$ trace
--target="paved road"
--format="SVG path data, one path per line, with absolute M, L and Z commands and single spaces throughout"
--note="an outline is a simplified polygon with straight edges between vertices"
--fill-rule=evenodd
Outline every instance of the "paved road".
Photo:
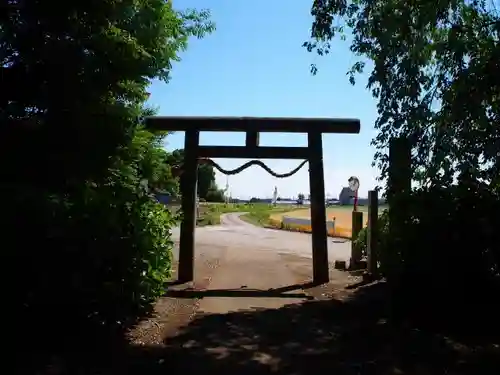
M 292 254 L 308 258 L 312 258 L 312 252 L 311 235 L 306 233 L 291 232 L 258 227 L 243 221 L 238 217 L 243 213 L 229 213 L 221 216 L 221 225 L 196 228 L 195 237 L 196 244 L 232 247 L 238 249 L 251 246 L 252 248 L 272 251 L 277 253 Z M 350 241 L 342 239 L 329 237 L 328 240 L 329 261 L 340 260 L 348 260 L 350 256 Z M 179 228 L 174 228 L 172 232 L 173 240 L 178 244 L 179 236 Z M 177 246 L 174 252 L 174 257 L 178 257 Z

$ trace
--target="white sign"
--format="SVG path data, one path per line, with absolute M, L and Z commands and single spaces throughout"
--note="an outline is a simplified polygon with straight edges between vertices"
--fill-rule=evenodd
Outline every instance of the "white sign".
M 275 190 L 274 188 L 272 203 L 275 204 L 276 204 L 278 196 L 278 191 L 276 186 L 275 185 Z

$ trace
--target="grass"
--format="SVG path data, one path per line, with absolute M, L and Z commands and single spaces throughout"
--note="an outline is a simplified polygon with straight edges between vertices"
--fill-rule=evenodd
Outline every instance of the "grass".
M 209 212 L 205 214 L 201 214 L 199 218 L 197 220 L 197 224 L 195 224 L 199 227 L 210 225 L 219 225 L 220 223 L 220 214 L 215 213 L 211 212 Z
M 254 205 L 251 210 L 248 210 L 248 213 L 241 216 L 241 219 L 247 222 L 255 225 L 264 227 L 269 225 L 270 223 L 271 216 L 277 214 L 286 212 L 293 208 L 293 206 L 279 206 L 275 207 L 268 205 Z
M 346 214 L 350 214 L 353 210 L 353 205 L 348 205 L 342 206 L 331 206 L 326 208 L 327 213 L 327 217 L 334 216 L 335 213 Z M 290 216 L 304 218 L 310 218 L 310 208 L 296 208 L 295 210 L 287 212 L 287 216 Z M 358 206 L 358 211 L 366 213 L 368 212 L 368 206 Z M 379 207 L 379 211 L 381 214 L 383 210 L 388 206 L 384 205 Z
M 197 227 L 212 225 L 219 225 L 221 215 L 226 213 L 243 212 L 247 214 L 241 215 L 241 219 L 251 224 L 264 227 L 270 225 L 270 219 L 281 220 L 282 215 L 304 218 L 310 218 L 310 208 L 299 208 L 295 205 L 279 205 L 275 207 L 266 203 L 243 204 L 245 203 L 233 204 L 215 203 L 205 202 L 200 204 L 200 215 L 197 221 Z M 352 206 L 336 206 L 327 208 L 327 219 L 335 217 L 338 225 L 351 228 L 351 218 Z M 367 214 L 368 206 L 358 206 L 358 210 L 365 213 L 364 218 L 366 222 Z M 380 214 L 386 206 L 382 206 L 379 208 Z
M 220 224 L 220 216 L 225 213 L 244 212 L 247 213 L 241 216 L 242 220 L 258 226 L 264 226 L 268 225 L 271 214 L 281 213 L 289 211 L 295 207 L 291 205 L 274 207 L 272 205 L 263 203 L 249 204 L 234 204 L 212 203 L 202 203 L 200 206 L 200 216 L 197 223 L 198 226 L 215 225 Z
M 352 215 L 353 205 L 348 205 L 342 206 L 333 206 L 327 207 L 326 211 L 327 221 L 335 218 L 336 224 L 340 227 L 347 228 L 351 228 L 352 224 Z M 272 218 L 276 220 L 281 220 L 281 217 L 284 215 L 297 218 L 310 218 L 310 208 L 303 208 L 281 213 L 273 213 Z M 367 213 L 368 211 L 368 205 L 364 206 L 358 206 L 358 211 L 363 212 L 364 220 L 366 224 L 368 217 Z M 387 206 L 383 205 L 378 208 L 380 215 Z

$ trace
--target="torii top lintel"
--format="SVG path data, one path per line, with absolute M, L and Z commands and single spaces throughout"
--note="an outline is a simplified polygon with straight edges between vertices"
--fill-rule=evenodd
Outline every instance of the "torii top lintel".
M 360 132 L 360 120 L 356 119 L 316 118 L 290 118 L 268 117 L 193 117 L 168 116 L 152 116 L 145 119 L 146 127 L 151 130 L 166 131 L 184 131 L 188 130 L 209 131 L 244 132 L 270 132 L 303 133 L 313 132 L 324 133 L 349 134 L 356 134 Z

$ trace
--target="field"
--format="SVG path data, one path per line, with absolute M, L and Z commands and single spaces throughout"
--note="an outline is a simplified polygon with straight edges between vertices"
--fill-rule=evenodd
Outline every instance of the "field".
M 266 226 L 270 224 L 270 219 L 274 222 L 273 226 L 277 226 L 276 222 L 281 222 L 283 216 L 299 218 L 310 218 L 310 208 L 304 208 L 298 209 L 297 205 L 279 205 L 275 207 L 269 204 L 264 203 L 248 204 L 236 204 L 208 203 L 204 202 L 200 204 L 199 215 L 196 226 L 216 225 L 220 224 L 220 218 L 221 214 L 235 212 L 246 212 L 247 214 L 243 215 L 242 219 L 253 224 L 261 226 Z M 352 214 L 353 206 L 335 206 L 333 207 L 327 207 L 327 220 L 335 220 L 335 227 L 341 230 L 345 230 L 350 233 L 352 225 Z M 358 210 L 364 213 L 363 217 L 365 226 L 367 224 L 368 214 L 367 216 L 368 206 L 358 206 Z M 379 212 L 382 213 L 387 206 L 379 206 Z M 170 207 L 174 212 L 180 207 Z
M 294 206 L 289 205 L 273 207 L 272 205 L 264 203 L 248 204 L 241 204 L 205 203 L 200 203 L 200 214 L 197 222 L 197 226 L 214 225 L 220 224 L 220 216 L 225 213 L 242 212 L 247 212 L 241 218 L 246 221 L 256 225 L 263 226 L 267 225 L 271 214 L 276 214 L 278 215 L 293 210 Z
M 352 214 L 353 206 L 337 206 L 333 207 L 327 207 L 326 212 L 327 220 L 335 219 L 335 223 L 337 227 L 347 228 L 351 229 L 352 223 Z M 274 220 L 280 220 L 284 216 L 299 218 L 310 218 L 310 208 L 304 208 L 282 213 L 275 213 L 270 216 Z M 364 213 L 363 217 L 365 226 L 368 218 L 367 212 L 368 210 L 368 206 L 358 206 L 358 210 Z M 379 213 L 382 213 L 387 206 L 380 206 L 379 209 Z
M 220 216 L 226 213 L 243 212 L 247 213 L 241 217 L 243 220 L 256 225 L 263 226 L 267 226 L 269 223 L 270 215 L 275 214 L 279 215 L 288 212 L 293 211 L 298 207 L 295 205 L 279 205 L 275 207 L 270 204 L 264 203 L 247 204 L 243 203 L 232 203 L 226 204 L 222 203 L 200 202 L 199 209 L 199 215 L 197 221 L 197 226 L 216 225 L 220 224 Z M 173 213 L 180 211 L 180 203 L 166 205 Z

